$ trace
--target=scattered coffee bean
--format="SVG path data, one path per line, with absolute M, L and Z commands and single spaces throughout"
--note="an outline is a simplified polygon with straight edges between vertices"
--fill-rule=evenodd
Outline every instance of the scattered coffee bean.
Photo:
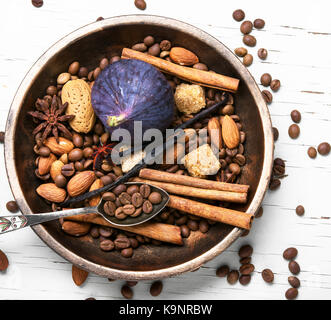
M 275 141 L 277 141 L 279 137 L 279 132 L 277 128 L 276 127 L 272 127 L 273 134 L 274 140 Z
M 145 45 L 149 47 L 153 45 L 155 42 L 155 40 L 153 36 L 146 36 L 143 41 Z
M 1 250 L 0 251 L 0 271 L 5 271 L 8 267 L 9 266 L 9 262 L 7 257 L 5 253 Z
M 229 271 L 230 271 L 228 266 L 226 265 L 222 265 L 224 266 L 220 266 L 216 271 L 216 275 L 219 277 L 224 277 L 228 275 Z
M 291 300 L 296 299 L 296 298 L 298 294 L 298 290 L 295 288 L 290 288 L 286 291 L 285 295 L 286 299 Z
M 304 215 L 305 211 L 304 207 L 302 205 L 298 205 L 296 208 L 296 213 L 299 217 L 300 216 Z
M 281 184 L 281 181 L 278 179 L 271 179 L 269 186 L 269 189 L 273 191 L 279 188 Z
M 242 285 L 248 285 L 250 283 L 251 279 L 251 275 L 249 274 L 245 275 L 241 275 L 239 278 L 239 283 Z
M 160 281 L 157 281 L 153 282 L 150 288 L 150 294 L 153 296 L 159 296 L 162 291 L 163 287 L 163 283 Z
M 272 283 L 274 280 L 274 273 L 269 269 L 264 269 L 261 274 L 264 281 L 268 283 Z
M 255 19 L 254 22 L 254 26 L 256 29 L 260 29 L 264 28 L 265 24 L 265 21 L 263 19 L 257 18 L 259 19 Z
M 139 191 L 140 189 L 140 193 L 145 199 L 149 197 L 151 190 L 149 185 L 143 184 L 142 186 L 141 184 Z
M 298 123 L 301 121 L 301 113 L 297 110 L 293 110 L 291 113 L 291 118 L 293 122 Z
M 255 268 L 253 264 L 245 264 L 241 266 L 239 270 L 242 275 L 248 275 L 252 273 L 253 271 L 254 273 Z
M 234 284 L 238 281 L 239 277 L 239 272 L 236 270 L 231 270 L 228 274 L 227 276 L 227 280 L 229 284 L 233 285 Z
M 132 215 L 136 210 L 135 206 L 131 204 L 127 204 L 125 205 L 124 205 L 122 210 L 124 214 L 128 215 Z
M 293 276 L 289 276 L 288 279 L 289 284 L 294 288 L 299 288 L 300 286 L 300 281 L 297 277 Z
M 270 86 L 271 90 L 275 92 L 277 92 L 279 89 L 281 85 L 280 81 L 277 79 L 275 79 L 271 81 Z
M 293 260 L 297 255 L 298 254 L 298 250 L 296 248 L 292 247 L 288 248 L 283 252 L 283 258 L 287 260 Z
M 330 144 L 326 142 L 325 142 L 318 144 L 318 150 L 319 154 L 325 156 L 329 154 L 330 152 L 330 148 L 331 150 Z
M 115 203 L 111 201 L 106 201 L 104 204 L 103 208 L 105 213 L 110 216 L 114 216 L 117 208 L 116 207 Z
M 235 54 L 240 57 L 244 57 L 247 53 L 247 49 L 242 47 L 238 48 L 235 49 Z
M 245 18 L 245 14 L 243 10 L 239 9 L 238 9 L 234 11 L 233 14 L 233 19 L 239 22 L 240 21 L 241 21 Z
M 43 0 L 33 0 L 31 1 L 33 5 L 34 6 L 38 8 L 42 7 L 43 5 Z
M 79 161 L 83 158 L 83 152 L 82 150 L 78 148 L 74 148 L 73 151 L 72 149 L 68 155 L 69 162 L 70 161 L 74 161 L 72 162 Z
M 132 290 L 128 285 L 123 285 L 125 286 L 122 286 L 121 290 L 121 294 L 122 294 L 124 298 L 128 299 L 132 299 L 133 295 L 133 291 Z
M 143 199 L 143 198 L 140 193 L 136 192 L 132 195 L 131 201 L 133 205 L 137 208 L 141 206 L 142 205 L 144 200 Z
M 242 264 L 250 264 L 252 259 L 250 258 L 252 257 L 243 257 L 245 258 L 241 258 L 239 262 Z
M 313 147 L 309 147 L 307 152 L 309 157 L 313 159 L 315 159 L 317 155 L 317 150 Z
M 273 97 L 271 92 L 267 90 L 263 90 L 262 93 L 263 98 L 267 104 L 271 104 L 273 100 Z
M 262 75 L 260 79 L 261 84 L 266 87 L 268 87 L 270 84 L 272 80 L 272 78 L 270 74 L 269 73 L 266 73 L 262 74 Z
M 153 211 L 153 207 L 152 203 L 149 200 L 145 200 L 142 207 L 143 212 L 147 214 L 151 213 Z
M 72 75 L 76 75 L 78 73 L 80 66 L 79 62 L 78 61 L 74 61 L 76 62 L 71 63 L 68 69 L 68 72 Z
M 62 188 L 64 188 L 65 187 L 67 183 L 67 179 L 61 174 L 57 175 L 54 179 L 54 181 L 57 187 Z
M 288 131 L 288 135 L 289 133 L 290 138 L 294 139 L 298 138 L 298 137 L 300 134 L 300 128 L 297 124 L 293 124 L 289 127 Z
M 263 213 L 263 207 L 261 206 L 258 210 L 255 216 L 255 218 L 259 218 L 262 217 Z
M 122 205 L 130 204 L 131 202 L 131 197 L 127 192 L 123 192 L 118 196 L 120 197 L 118 197 Z
M 11 213 L 15 213 L 19 211 L 19 208 L 16 202 L 17 201 L 10 201 L 6 203 L 6 206 L 7 210 L 11 212 Z
M 140 10 L 145 10 L 146 8 L 146 2 L 143 0 L 135 0 L 134 3 L 137 9 L 138 8 Z
M 298 263 L 296 261 L 292 260 L 293 261 L 290 261 L 288 266 L 290 271 L 291 271 L 292 274 L 296 275 L 300 273 L 300 267 Z
M 0 132 L 0 143 L 4 143 L 5 137 L 5 132 L 1 131 Z
M 75 171 L 74 164 L 72 163 L 68 164 L 65 164 L 61 169 L 61 174 L 66 177 L 70 177 L 74 175 Z
M 240 248 L 238 253 L 240 258 L 242 258 L 251 257 L 251 256 L 253 252 L 253 248 L 249 245 L 245 245 Z
M 253 23 L 250 21 L 246 21 L 242 22 L 242 23 L 240 27 L 240 31 L 244 34 L 248 34 L 252 31 L 253 27 Z
M 257 51 L 259 52 L 257 53 L 259 58 L 262 60 L 266 60 L 267 56 L 268 56 L 268 52 L 267 49 L 263 48 L 261 48 Z
M 256 38 L 254 36 L 250 35 L 244 35 L 243 39 L 243 43 L 250 47 L 254 47 L 256 44 Z
M 253 62 L 253 56 L 250 54 L 246 54 L 243 59 L 243 63 L 246 67 L 250 66 Z

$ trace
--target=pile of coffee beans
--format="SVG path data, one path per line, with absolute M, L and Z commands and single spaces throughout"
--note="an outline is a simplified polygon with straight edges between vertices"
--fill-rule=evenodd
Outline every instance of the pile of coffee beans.
M 144 213 L 148 214 L 152 213 L 154 209 L 154 205 L 159 204 L 162 200 L 161 194 L 157 191 L 152 191 L 150 186 L 146 184 L 138 185 L 130 185 L 120 184 L 111 191 L 113 192 L 107 192 L 103 194 L 102 198 L 105 202 L 104 201 L 103 208 L 105 213 L 110 216 L 115 216 L 117 219 L 122 220 L 129 216 L 132 217 L 137 217 Z
M 16 202 L 16 201 L 11 200 L 13 201 L 8 201 L 6 204 L 6 206 L 7 210 L 11 212 L 12 213 L 17 213 L 19 210 L 19 208 Z
M 285 293 L 285 295 L 286 299 L 291 300 L 295 299 L 298 295 L 298 289 L 300 286 L 300 280 L 296 277 L 300 272 L 300 266 L 294 259 L 297 257 L 298 251 L 296 248 L 292 247 L 286 249 L 283 253 L 283 257 L 284 259 L 289 261 L 289 262 L 288 266 L 289 270 L 293 275 L 288 277 L 288 281 L 291 286 Z

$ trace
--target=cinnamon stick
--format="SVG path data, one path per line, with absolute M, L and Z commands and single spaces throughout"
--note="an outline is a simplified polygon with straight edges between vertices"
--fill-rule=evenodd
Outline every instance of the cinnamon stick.
M 203 179 L 198 178 L 189 176 L 177 175 L 179 174 L 165 172 L 152 169 L 145 168 L 140 170 L 139 177 L 145 179 L 176 184 L 205 189 L 210 189 L 214 190 L 227 191 L 241 193 L 247 193 L 249 189 L 249 185 L 234 184 Z
M 191 197 L 195 197 L 204 199 L 224 201 L 228 202 L 241 203 L 246 203 L 247 199 L 247 193 L 243 193 L 206 189 L 192 187 L 170 183 L 163 182 L 143 179 L 139 178 L 133 178 L 133 181 L 137 182 L 141 182 L 145 183 L 159 187 L 172 194 L 174 194 Z
M 175 76 L 189 82 L 195 83 L 204 86 L 222 90 L 232 92 L 236 92 L 239 84 L 239 80 L 234 78 L 215 73 L 210 72 L 182 66 L 176 64 L 160 58 L 156 57 L 140 52 L 127 48 L 122 49 L 122 59 L 135 59 L 147 62 L 157 68 L 161 71 Z
M 162 223 L 152 222 L 147 222 L 139 225 L 133 226 L 116 226 L 110 223 L 97 214 L 81 214 L 83 215 L 78 215 L 67 217 L 66 216 L 65 220 L 87 222 L 100 225 L 114 228 L 130 232 L 151 238 L 157 240 L 164 242 L 180 245 L 184 244 L 183 243 L 181 235 L 180 227 L 172 225 Z
M 243 212 L 220 207 L 215 206 L 188 199 L 175 196 L 171 195 L 168 204 L 169 207 L 182 211 L 186 212 L 190 214 L 198 216 L 215 221 L 221 222 L 227 224 L 245 229 L 250 230 L 254 215 Z

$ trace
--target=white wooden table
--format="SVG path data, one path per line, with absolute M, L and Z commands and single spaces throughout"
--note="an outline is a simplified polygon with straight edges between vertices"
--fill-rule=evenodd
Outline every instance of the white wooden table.
M 285 290 L 289 287 L 287 280 L 289 273 L 287 266 L 281 255 L 285 247 L 294 246 L 300 251 L 297 260 L 301 266 L 299 299 L 331 299 L 331 219 L 330 193 L 331 179 L 331 155 L 311 160 L 306 153 L 310 145 L 316 146 L 323 141 L 331 141 L 331 86 L 329 74 L 331 70 L 331 22 L 329 16 L 331 6 L 328 1 L 319 0 L 311 1 L 263 2 L 255 0 L 220 1 L 216 0 L 193 1 L 189 0 L 147 0 L 147 9 L 143 12 L 136 9 L 132 0 L 44 0 L 44 6 L 38 9 L 32 6 L 29 0 L 12 0 L 0 2 L 0 130 L 4 130 L 8 110 L 16 90 L 27 71 L 39 56 L 57 40 L 79 27 L 94 21 L 100 16 L 109 17 L 118 15 L 144 13 L 173 17 L 192 24 L 212 34 L 233 50 L 242 45 L 239 24 L 232 19 L 233 9 L 241 8 L 245 10 L 247 19 L 263 18 L 267 22 L 264 29 L 253 33 L 257 38 L 257 47 L 248 51 L 253 52 L 255 61 L 249 69 L 258 80 L 263 72 L 268 72 L 283 83 L 280 91 L 274 95 L 274 101 L 270 107 L 273 124 L 280 130 L 280 137 L 276 144 L 275 155 L 287 160 L 287 176 L 278 191 L 268 193 L 263 203 L 264 216 L 256 221 L 249 236 L 238 241 L 224 253 L 197 271 L 164 281 L 164 290 L 158 299 L 283 299 Z M 92 274 L 82 287 L 76 287 L 71 279 L 71 265 L 46 246 L 30 229 L 1 236 L 0 247 L 8 256 L 11 264 L 6 273 L 0 273 L 0 299 L 83 299 L 92 296 L 98 299 L 121 299 L 120 289 L 122 281 L 112 282 Z M 253 262 L 256 268 L 251 283 L 247 286 L 236 285 L 231 286 L 223 279 L 214 277 L 216 267 L 226 262 L 232 268 L 239 268 L 237 250 L 245 242 L 254 246 Z M 1 159 L 0 174 L 1 195 L 0 208 L 1 215 L 6 213 L 5 203 L 13 198 L 7 180 L 3 159 Z M 288 126 L 292 123 L 289 115 L 292 109 L 299 109 L 302 115 L 300 138 L 291 141 L 287 133 Z M 143 281 L 134 288 L 135 298 L 148 300 L 150 281 Z M 274 285 L 265 284 L 260 273 L 265 268 L 271 268 L 275 273 Z M 260 62 L 255 53 L 260 46 L 269 49 L 268 60 Z M 306 213 L 302 218 L 295 215 L 295 207 L 299 204 L 305 205 Z

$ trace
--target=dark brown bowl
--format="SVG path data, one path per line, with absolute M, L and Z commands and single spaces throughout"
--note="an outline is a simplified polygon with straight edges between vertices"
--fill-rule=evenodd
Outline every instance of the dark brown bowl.
M 249 184 L 251 188 L 247 205 L 236 205 L 232 207 L 250 213 L 255 213 L 260 206 L 269 182 L 273 158 L 273 140 L 271 123 L 268 110 L 257 85 L 248 71 L 230 50 L 215 38 L 191 25 L 175 20 L 163 17 L 142 15 L 116 17 L 93 23 L 77 30 L 62 39 L 54 45 L 35 63 L 22 82 L 14 98 L 7 121 L 5 143 L 5 156 L 8 178 L 15 198 L 23 214 L 51 211 L 49 207 L 37 196 L 35 189 L 40 183 L 34 175 L 34 161 L 35 155 L 32 147 L 34 143 L 32 135 L 33 124 L 26 112 L 32 109 L 35 100 L 42 95 L 49 83 L 54 80 L 59 73 L 66 71 L 71 62 L 78 60 L 87 68 L 95 68 L 100 58 L 111 48 L 120 50 L 123 46 L 129 47 L 151 33 L 157 40 L 168 39 L 175 45 L 185 47 L 196 53 L 204 63 L 217 72 L 240 79 L 239 91 L 235 96 L 236 111 L 242 120 L 247 136 L 245 156 L 248 160 L 241 177 L 241 183 Z M 96 243 L 84 238 L 75 238 L 62 233 L 58 221 L 32 227 L 42 240 L 64 258 L 80 267 L 108 278 L 137 279 L 153 279 L 172 276 L 196 269 L 223 251 L 240 236 L 242 230 L 227 225 L 217 224 L 206 234 L 194 231 L 186 241 L 184 246 L 164 245 L 160 246 L 142 245 L 135 252 L 133 257 L 129 259 L 123 257 L 117 252 L 102 252 Z

